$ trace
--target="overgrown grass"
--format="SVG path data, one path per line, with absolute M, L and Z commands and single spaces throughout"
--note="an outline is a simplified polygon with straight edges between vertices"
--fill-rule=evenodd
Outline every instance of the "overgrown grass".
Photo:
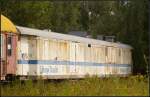
M 148 96 L 149 94 L 149 82 L 148 77 L 144 77 L 144 76 L 139 75 L 137 76 L 131 76 L 127 78 L 114 77 L 106 78 L 102 78 L 94 77 L 90 78 L 88 77 L 82 80 L 66 80 L 59 82 L 51 81 L 51 82 L 40 80 L 36 81 L 38 82 L 34 82 L 31 80 L 25 81 L 25 83 L 23 84 L 19 81 L 15 80 L 12 84 L 2 85 L 1 88 L 1 95 L 8 96 L 33 96 L 37 95 L 44 96 L 95 96 L 99 95 L 102 96 L 120 96 L 118 95 L 125 96 Z

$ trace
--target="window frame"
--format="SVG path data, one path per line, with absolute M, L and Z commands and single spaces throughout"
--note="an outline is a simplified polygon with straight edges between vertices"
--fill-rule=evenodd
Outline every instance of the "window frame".
M 12 36 L 10 34 L 7 38 L 7 56 L 12 56 Z M 10 46 L 10 47 L 9 48 L 9 46 Z

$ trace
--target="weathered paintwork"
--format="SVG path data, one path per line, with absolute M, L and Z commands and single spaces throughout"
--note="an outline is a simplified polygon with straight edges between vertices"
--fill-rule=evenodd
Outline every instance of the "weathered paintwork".
M 8 33 L 1 33 L 1 45 L 2 43 L 1 48 L 1 79 L 5 79 L 5 76 L 9 74 L 14 74 L 15 76 L 16 72 L 17 56 L 17 36 L 16 34 Z M 8 50 L 12 51 L 11 52 L 11 54 L 9 54 Z M 9 40 L 10 38 L 10 42 L 9 44 Z
M 16 73 L 17 55 L 17 41 L 19 32 L 17 30 L 15 25 L 6 17 L 2 15 L 1 16 L 1 30 L 0 28 L 1 32 L 1 51 L 0 62 L 1 60 L 0 64 L 1 62 L 0 68 L 1 72 L 0 70 L 0 80 L 5 80 L 5 78 L 8 74 L 15 75 Z
M 93 39 L 84 38 L 71 35 L 67 35 L 53 32 L 50 32 L 34 29 L 16 26 L 21 33 L 19 42 L 18 39 L 18 32 L 16 28 L 11 22 L 11 21 L 5 18 L 3 18 L 7 21 L 5 21 L 2 26 L 6 29 L 1 30 L 2 34 L 1 57 L 1 79 L 4 79 L 6 75 L 11 74 L 23 76 L 42 76 L 48 78 L 72 78 L 70 77 L 79 78 L 83 77 L 88 74 L 93 75 L 104 76 L 112 74 L 113 75 L 128 75 L 132 73 L 132 54 L 131 50 L 132 48 L 131 46 L 120 43 L 109 42 Z M 11 54 L 8 53 L 11 51 Z M 4 30 L 9 30 L 7 31 Z
M 110 74 L 119 75 L 124 74 L 122 75 L 127 75 L 131 74 L 132 59 L 131 56 L 131 50 L 126 48 L 109 47 L 102 45 L 94 45 L 88 46 L 89 44 L 80 43 L 78 42 L 68 41 L 53 39 L 48 39 L 43 37 L 39 37 L 28 35 L 22 35 L 21 38 L 20 42 L 17 44 L 20 44 L 20 49 L 18 55 L 17 75 L 30 76 L 42 76 L 50 78 L 68 78 L 69 76 L 73 76 L 77 78 L 83 77 L 88 74 L 91 75 L 105 76 Z
M 0 18 L 1 24 L 1 30 L 0 28 L 1 32 L 6 33 L 18 33 L 18 32 L 15 25 L 6 17 L 1 14 L 1 20 Z

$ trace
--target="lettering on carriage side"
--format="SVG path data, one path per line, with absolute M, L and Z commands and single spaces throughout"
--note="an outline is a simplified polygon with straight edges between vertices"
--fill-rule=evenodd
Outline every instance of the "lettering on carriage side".
M 40 68 L 40 72 L 43 74 L 56 73 L 58 72 L 58 68 L 55 66 L 41 66 Z

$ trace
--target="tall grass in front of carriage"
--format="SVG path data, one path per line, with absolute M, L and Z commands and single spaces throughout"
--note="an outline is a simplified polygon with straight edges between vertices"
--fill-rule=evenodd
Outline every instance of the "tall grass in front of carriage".
M 69 81 L 71 80 L 65 80 L 61 82 L 54 82 L 56 81 L 49 82 L 45 82 L 42 80 L 38 80 L 37 82 L 31 81 L 33 80 L 28 80 L 23 83 L 22 83 L 18 80 L 14 81 L 13 83 L 2 87 L 1 90 L 1 94 L 3 95 L 10 96 L 14 95 L 15 96 L 34 96 L 38 95 L 47 96 L 74 96 L 72 95 L 79 96 L 92 96 L 96 95 L 105 96 L 109 96 L 115 95 L 113 96 L 119 95 L 123 96 L 123 95 L 127 96 L 131 95 L 134 96 L 138 96 L 143 95 L 148 96 L 149 94 L 148 83 L 149 85 L 148 79 L 147 77 L 139 75 L 135 76 L 131 76 L 127 78 L 114 77 L 106 78 L 99 78 L 96 76 L 91 77 L 93 78 L 87 77 L 82 80 L 75 80 Z

